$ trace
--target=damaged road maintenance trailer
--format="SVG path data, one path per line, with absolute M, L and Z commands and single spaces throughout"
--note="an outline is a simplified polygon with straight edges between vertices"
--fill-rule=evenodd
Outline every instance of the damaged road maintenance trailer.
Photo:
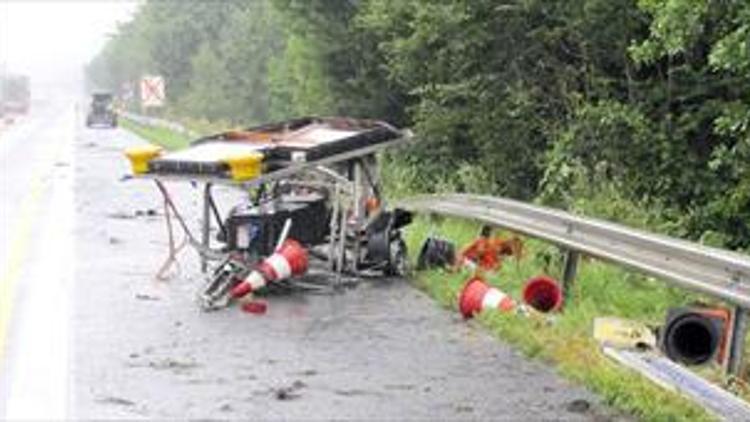
M 403 275 L 406 267 L 406 249 L 400 229 L 411 222 L 411 214 L 400 209 L 386 210 L 378 173 L 376 153 L 382 149 L 404 143 L 409 135 L 383 122 L 338 117 L 332 118 L 308 117 L 245 129 L 225 132 L 195 140 L 188 149 L 167 153 L 153 145 L 134 147 L 126 150 L 135 178 L 153 179 L 164 198 L 168 227 L 172 215 L 180 223 L 188 241 L 199 253 L 207 280 L 199 295 L 200 306 L 207 311 L 229 305 L 243 283 L 256 289 L 271 281 L 282 281 L 271 267 L 287 276 L 302 273 L 306 270 L 308 256 L 322 262 L 333 277 L 327 277 L 334 288 L 340 284 L 342 275 Z M 203 213 L 200 241 L 193 235 L 171 198 L 165 182 L 170 180 L 195 182 L 203 184 Z M 244 201 L 235 205 L 223 219 L 212 194 L 213 185 L 228 185 L 240 189 L 246 194 Z M 211 246 L 212 220 L 218 225 L 218 247 Z M 301 280 L 283 280 L 292 287 L 311 285 Z M 173 237 L 170 230 L 171 257 L 175 251 Z M 297 259 L 301 263 L 285 262 Z

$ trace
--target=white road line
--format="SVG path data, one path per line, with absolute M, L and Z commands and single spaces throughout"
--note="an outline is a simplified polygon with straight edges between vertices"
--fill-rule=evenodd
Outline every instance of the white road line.
M 75 259 L 73 235 L 74 208 L 73 195 L 73 140 L 76 128 L 75 117 L 71 109 L 64 121 L 65 144 L 58 155 L 52 156 L 50 167 L 56 162 L 65 162 L 68 166 L 55 168 L 50 174 L 54 179 L 47 211 L 37 216 L 44 218 L 40 234 L 33 243 L 36 250 L 25 259 L 26 277 L 18 295 L 17 311 L 14 317 L 13 353 L 9 367 L 9 390 L 7 394 L 4 419 L 13 420 L 55 420 L 66 419 L 68 413 L 69 355 L 69 299 L 73 288 Z

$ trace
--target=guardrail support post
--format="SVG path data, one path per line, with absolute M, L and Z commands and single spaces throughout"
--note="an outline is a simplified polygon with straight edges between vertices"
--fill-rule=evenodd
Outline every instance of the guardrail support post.
M 201 238 L 202 246 L 207 250 L 210 246 L 210 237 L 211 215 L 211 198 L 210 200 L 212 184 L 207 182 L 204 189 L 203 202 L 202 231 L 202 240 Z M 201 261 L 201 273 L 207 273 L 207 256 L 202 253 L 200 257 Z
M 727 374 L 739 377 L 742 364 L 748 320 L 748 310 L 738 306 L 734 310 L 732 322 L 732 326 L 729 345 L 729 353 L 727 365 Z
M 569 298 L 577 273 L 578 265 L 580 258 L 580 252 L 573 250 L 568 250 L 566 253 L 562 280 L 563 284 L 562 287 L 563 289 L 564 301 L 567 302 Z

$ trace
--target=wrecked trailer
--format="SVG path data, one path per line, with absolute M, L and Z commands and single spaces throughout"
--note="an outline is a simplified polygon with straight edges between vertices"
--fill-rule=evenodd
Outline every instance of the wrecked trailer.
M 252 303 L 253 293 L 267 286 L 285 286 L 289 288 L 335 288 L 343 285 L 345 276 L 354 280 L 367 276 L 400 276 L 407 271 L 407 251 L 400 230 L 411 222 L 411 214 L 403 209 L 387 209 L 378 172 L 378 151 L 405 143 L 411 135 L 380 121 L 335 117 L 330 118 L 307 117 L 239 130 L 228 131 L 198 139 L 182 151 L 166 152 L 154 144 L 129 148 L 125 153 L 131 163 L 133 178 L 153 180 L 164 199 L 167 220 L 176 218 L 190 245 L 198 251 L 206 281 L 198 294 L 199 304 L 203 310 L 218 309 L 239 301 L 248 310 L 258 310 Z M 167 181 L 182 181 L 202 184 L 203 216 L 200 229 L 200 239 L 193 233 L 172 199 L 167 186 Z M 243 199 L 222 216 L 212 192 L 214 185 L 230 186 L 243 191 Z M 328 274 L 324 279 L 305 277 L 310 261 L 315 261 Z M 173 236 L 170 231 L 171 258 L 175 254 Z M 218 232 L 214 239 L 210 236 L 215 223 Z

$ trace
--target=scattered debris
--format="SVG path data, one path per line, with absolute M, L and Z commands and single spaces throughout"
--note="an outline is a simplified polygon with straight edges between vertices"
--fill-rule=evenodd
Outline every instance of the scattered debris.
M 299 391 L 307 386 L 304 382 L 297 380 L 290 386 L 282 387 L 273 390 L 275 398 L 280 401 L 287 401 L 296 399 L 302 396 Z
M 247 313 L 254 314 L 265 314 L 267 310 L 267 301 L 253 300 L 245 303 L 241 306 L 242 311 Z
M 483 227 L 480 237 L 470 244 L 463 248 L 458 257 L 457 264 L 473 267 L 477 267 L 482 270 L 487 271 L 497 270 L 501 267 L 503 257 L 508 256 L 512 256 L 519 260 L 523 257 L 523 243 L 517 236 L 507 239 L 499 237 L 491 237 L 491 227 Z
M 124 406 L 134 406 L 136 403 L 130 400 L 118 397 L 112 396 L 108 396 L 96 400 L 98 403 L 109 404 Z
M 590 410 L 591 406 L 590 402 L 584 399 L 577 399 L 570 402 L 566 405 L 566 411 L 573 413 L 584 413 Z
M 181 361 L 171 358 L 168 358 L 157 361 L 151 361 L 146 365 L 150 368 L 157 370 L 173 370 L 178 371 L 194 369 L 200 367 L 200 365 L 193 361 Z
M 459 405 L 455 407 L 455 411 L 459 413 L 470 413 L 474 411 L 474 409 L 472 406 L 464 405 Z
M 316 370 L 312 369 L 309 369 L 302 371 L 295 374 L 298 375 L 308 377 L 313 376 L 318 374 L 318 372 Z
M 234 410 L 231 404 L 225 403 L 227 404 L 223 404 L 219 409 L 219 411 L 227 413 L 229 412 L 233 412 Z
M 134 214 L 135 214 L 136 217 L 150 216 L 149 217 L 157 216 L 158 214 L 157 210 L 152 209 L 148 208 L 150 209 L 142 210 L 136 210 Z
M 125 220 L 130 220 L 135 218 L 135 216 L 131 214 L 120 211 L 116 211 L 116 212 L 109 213 L 105 216 L 110 219 Z
M 602 345 L 617 348 L 640 349 L 653 349 L 656 345 L 656 337 L 652 329 L 644 324 L 630 320 L 612 317 L 600 317 L 594 319 L 593 337 Z
M 122 240 L 116 237 L 112 236 L 111 235 L 108 239 L 108 243 L 111 245 L 114 245 L 122 243 Z
M 156 296 L 151 295 L 142 293 L 136 293 L 135 298 L 139 300 L 150 301 L 157 301 L 161 300 L 161 298 Z
M 433 268 L 446 268 L 455 264 L 456 260 L 456 249 L 454 244 L 450 241 L 433 237 L 428 237 L 421 248 L 418 257 L 416 269 L 420 271 Z

